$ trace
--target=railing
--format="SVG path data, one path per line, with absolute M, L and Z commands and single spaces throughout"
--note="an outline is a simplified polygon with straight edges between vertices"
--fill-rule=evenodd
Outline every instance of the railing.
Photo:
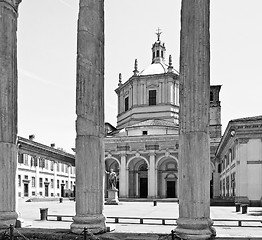
M 123 217 L 125 216 L 118 217 L 114 217 L 110 216 L 105 218 L 107 218 L 107 223 L 112 223 L 112 222 L 116 223 L 133 224 L 138 224 L 157 225 L 176 225 L 177 218 L 159 218 L 139 217 Z M 256 227 L 262 227 L 262 219 L 212 219 L 212 220 L 215 224 L 213 225 L 218 226 L 223 226 L 227 225 L 228 226 L 227 224 L 217 224 L 220 222 L 236 223 L 234 225 L 230 225 L 230 226 L 235 227 L 242 227 L 244 222 L 252 223 L 250 222 L 258 223 L 260 224 L 255 226 Z M 70 222 L 74 216 L 70 215 L 47 215 L 47 220 L 50 220 L 50 218 L 56 218 L 57 221 L 61 221 L 66 218 L 70 218 Z M 255 227 L 251 225 L 250 225 L 247 225 L 247 227 Z M 109 221 L 112 219 L 114 221 Z

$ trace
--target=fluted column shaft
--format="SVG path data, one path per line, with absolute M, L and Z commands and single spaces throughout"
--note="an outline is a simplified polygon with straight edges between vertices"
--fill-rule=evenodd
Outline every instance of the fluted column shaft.
M 76 130 L 77 135 L 76 140 L 76 215 L 71 226 L 72 232 L 81 233 L 85 226 L 88 230 L 96 233 L 105 231 L 105 218 L 103 214 L 103 207 L 104 195 L 103 191 L 104 165 L 104 145 L 103 141 L 104 131 L 104 0 L 80 0 L 79 16 L 78 21 L 77 54 L 76 115 L 77 113 Z
M 16 207 L 16 183 L 17 161 L 17 150 L 16 146 L 17 132 L 17 33 L 16 35 L 17 29 L 18 6 L 21 1 L 17 0 L 1 0 L 0 3 L 0 228 L 5 228 L 10 224 L 14 224 L 17 218 Z
M 181 29 L 180 70 L 180 111 L 179 176 L 179 218 L 177 222 L 176 234 L 183 239 L 206 239 L 215 234 L 210 217 L 210 190 L 209 185 L 210 179 L 209 112 L 210 72 L 210 46 L 209 23 L 210 0 L 182 0 L 181 21 Z

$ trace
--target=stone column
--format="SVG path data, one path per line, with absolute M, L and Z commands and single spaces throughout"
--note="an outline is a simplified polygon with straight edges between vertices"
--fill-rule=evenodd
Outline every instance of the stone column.
M 155 152 L 150 152 L 149 155 L 150 159 L 148 160 L 150 161 L 149 170 L 148 189 L 149 190 L 148 193 L 148 197 L 151 198 L 155 198 L 156 196 L 156 179 L 155 162 Z
M 17 28 L 18 6 L 21 0 L 1 0 L 0 3 L 0 229 L 5 228 L 11 224 L 14 224 L 18 216 L 16 210 L 16 183 L 17 161 L 17 149 L 16 145 L 17 135 L 17 33 Z
M 120 197 L 127 197 L 127 189 L 126 174 L 127 174 L 126 169 L 126 155 L 125 153 L 121 153 L 121 160 L 120 165 L 121 163 L 120 170 L 120 176 L 119 183 L 120 187 L 119 192 Z
M 71 231 L 80 234 L 86 226 L 89 231 L 94 233 L 105 232 L 106 228 L 105 223 L 105 218 L 103 214 L 104 197 L 103 186 L 105 169 L 104 162 L 104 144 L 103 140 L 104 132 L 104 0 L 80 0 L 80 4 L 78 24 L 77 57 L 76 110 L 77 117 L 76 126 L 76 131 L 77 135 L 76 140 L 76 214 L 71 225 Z
M 182 0 L 181 21 L 181 39 L 180 62 L 180 123 L 179 156 L 179 217 L 177 224 L 176 232 L 177 236 L 183 239 L 208 239 L 215 234 L 210 217 L 210 157 L 209 122 L 209 104 L 210 82 L 210 51 L 209 20 L 210 0 Z

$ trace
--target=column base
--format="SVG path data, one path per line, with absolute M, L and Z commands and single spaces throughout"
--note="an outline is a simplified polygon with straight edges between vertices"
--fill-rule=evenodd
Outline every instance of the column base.
M 105 218 L 103 214 L 98 215 L 80 216 L 76 216 L 73 218 L 73 222 L 70 227 L 71 228 L 71 232 L 78 234 L 81 234 L 83 231 L 85 227 L 86 227 L 88 231 L 92 232 L 93 234 L 104 233 L 106 232 Z
M 0 229 L 5 229 L 9 227 L 10 225 L 11 224 L 16 225 L 16 221 L 18 217 L 18 214 L 15 212 L 4 212 L 0 211 Z
M 216 232 L 214 228 L 212 227 L 213 223 L 211 219 L 207 218 L 203 219 L 197 219 L 179 218 L 177 221 L 177 227 L 175 230 L 175 236 L 181 239 L 185 239 L 200 240 L 209 239 L 212 237 L 216 236 Z

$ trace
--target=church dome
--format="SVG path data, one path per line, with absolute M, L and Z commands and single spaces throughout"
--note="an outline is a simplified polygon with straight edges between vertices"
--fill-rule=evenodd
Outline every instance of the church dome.
M 163 63 L 159 62 L 157 63 L 153 63 L 139 73 L 140 76 L 151 75 L 156 74 L 160 74 L 167 73 L 168 71 L 168 65 L 167 65 Z

